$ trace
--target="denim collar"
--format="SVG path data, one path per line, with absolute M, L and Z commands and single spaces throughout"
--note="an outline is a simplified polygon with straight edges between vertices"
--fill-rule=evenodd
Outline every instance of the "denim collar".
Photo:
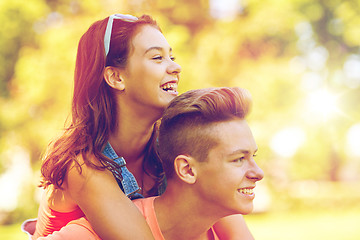
M 121 176 L 121 179 L 116 178 L 117 181 L 121 189 L 122 189 L 126 196 L 130 198 L 130 199 L 143 198 L 143 197 L 139 192 L 141 189 L 138 185 L 136 180 L 134 176 L 126 167 L 126 162 L 124 158 L 122 157 L 118 157 L 114 150 L 111 146 L 109 142 L 107 142 L 103 151 L 102 152 L 104 155 L 116 162 L 119 166 L 117 169 Z M 114 173 L 113 174 L 115 177 Z

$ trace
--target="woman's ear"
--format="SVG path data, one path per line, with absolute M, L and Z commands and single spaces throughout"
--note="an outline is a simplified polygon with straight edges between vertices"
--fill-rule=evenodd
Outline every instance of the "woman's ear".
M 197 178 L 197 174 L 194 163 L 195 159 L 189 156 L 183 155 L 179 155 L 175 158 L 174 163 L 174 168 L 178 178 L 179 178 L 183 181 L 189 184 L 193 184 L 195 183 Z
M 120 69 L 110 66 L 109 66 L 105 68 L 104 74 L 104 78 L 107 84 L 111 87 L 118 90 L 123 91 L 125 88 L 125 84 L 123 78 L 121 77 L 121 73 Z

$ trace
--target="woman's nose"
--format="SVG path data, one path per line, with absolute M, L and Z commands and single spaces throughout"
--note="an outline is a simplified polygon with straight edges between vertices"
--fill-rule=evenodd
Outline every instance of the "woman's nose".
M 168 67 L 167 70 L 169 74 L 179 74 L 181 71 L 181 66 L 177 63 L 171 60 L 171 62 Z

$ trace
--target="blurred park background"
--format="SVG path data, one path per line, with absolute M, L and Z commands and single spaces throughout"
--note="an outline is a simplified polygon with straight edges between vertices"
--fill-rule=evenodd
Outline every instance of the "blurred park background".
M 135 15 L 150 14 L 157 20 L 174 51 L 177 61 L 182 67 L 180 93 L 190 89 L 217 86 L 240 86 L 250 90 L 254 99 L 254 107 L 249 120 L 259 147 L 257 160 L 267 176 L 258 186 L 254 215 L 246 216 L 248 225 L 256 239 L 272 240 L 293 239 L 304 239 L 351 240 L 360 239 L 360 21 L 360 0 L 145 0 L 0 0 L 0 235 L 1 239 L 26 239 L 25 234 L 20 231 L 20 224 L 24 219 L 36 217 L 41 190 L 36 187 L 39 182 L 41 155 L 50 140 L 60 132 L 70 111 L 74 65 L 78 40 L 91 23 L 114 13 L 127 13 Z

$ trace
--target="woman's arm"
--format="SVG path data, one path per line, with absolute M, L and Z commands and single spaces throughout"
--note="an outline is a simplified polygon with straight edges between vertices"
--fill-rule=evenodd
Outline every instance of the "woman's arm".
M 215 231 L 221 240 L 254 240 L 253 236 L 248 228 L 242 215 L 238 214 L 237 215 L 233 215 L 225 217 L 219 220 L 214 226 Z
M 103 240 L 112 239 L 127 239 L 131 240 L 136 239 L 154 239 L 145 219 L 135 206 L 120 189 L 114 177 L 110 171 L 106 170 L 102 171 L 90 168 L 83 165 L 81 174 L 76 167 L 69 168 L 67 179 L 67 190 L 73 200 L 77 203 L 84 213 L 94 230 Z

